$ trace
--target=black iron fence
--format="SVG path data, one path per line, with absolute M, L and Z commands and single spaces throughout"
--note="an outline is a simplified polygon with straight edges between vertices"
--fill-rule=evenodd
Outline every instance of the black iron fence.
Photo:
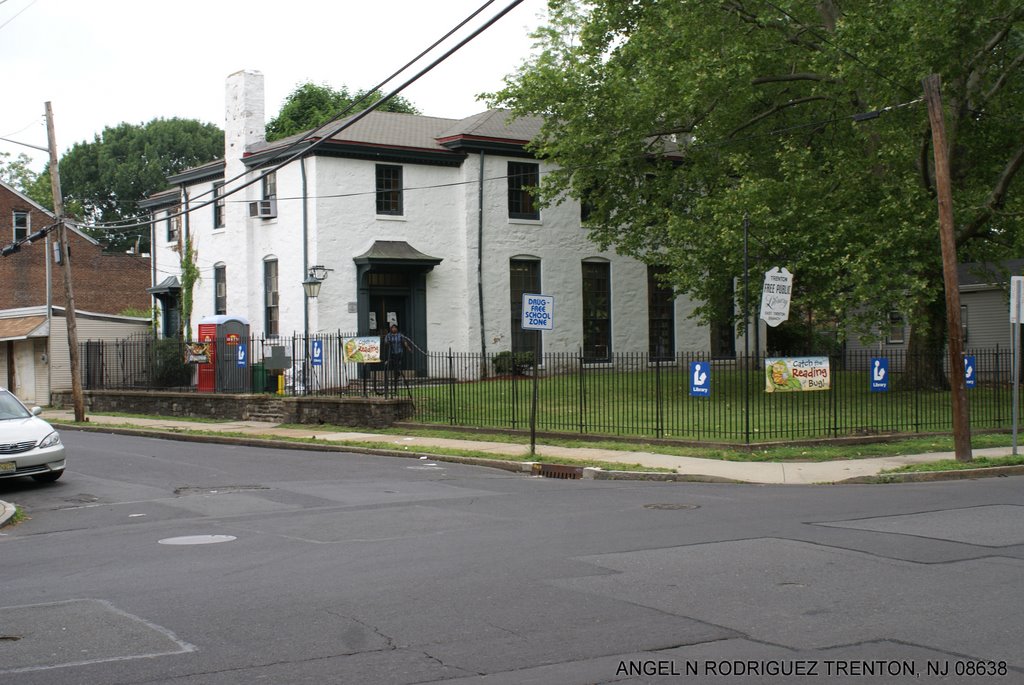
M 615 354 L 607 362 L 593 363 L 581 354 L 546 354 L 536 361 L 537 430 L 554 432 L 746 443 L 844 436 L 951 431 L 951 395 L 947 389 L 923 389 L 913 376 L 931 365 L 902 353 L 852 353 L 828 358 L 828 391 L 766 392 L 773 372 L 762 357 L 713 360 L 699 353 L 680 354 L 668 359 L 654 359 L 645 354 Z M 300 396 L 401 396 L 413 399 L 416 420 L 423 423 L 506 429 L 529 428 L 535 368 L 532 357 L 413 350 L 403 356 L 400 370 L 386 364 L 345 362 L 344 344 L 354 336 L 335 334 L 270 339 L 220 340 L 206 350 L 177 341 L 142 338 L 82 344 L 83 382 L 86 389 L 177 390 L 191 392 L 266 392 Z M 968 391 L 972 426 L 978 430 L 1011 427 L 1012 379 L 1009 349 L 970 350 L 973 384 Z M 874 359 L 885 357 L 885 382 L 879 387 Z M 694 392 L 696 363 L 706 378 Z

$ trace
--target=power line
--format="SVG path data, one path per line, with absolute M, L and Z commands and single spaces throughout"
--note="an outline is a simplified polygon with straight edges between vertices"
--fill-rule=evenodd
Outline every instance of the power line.
M 9 24 L 15 19 L 28 9 L 38 2 L 38 0 L 31 0 L 31 2 L 23 8 L 17 12 L 6 21 L 0 25 L 0 29 L 2 29 Z M 3 1 L 6 2 L 6 0 Z
M 682 152 L 725 146 L 764 138 L 779 137 L 784 134 L 807 129 L 835 125 L 843 121 L 860 123 L 880 118 L 884 115 L 906 109 L 915 104 L 919 104 L 925 100 L 919 97 L 915 99 L 888 105 L 876 110 L 845 115 L 810 121 L 737 138 L 726 138 L 705 142 L 698 142 L 688 146 Z M 308 200 L 331 200 L 377 196 L 377 189 L 372 190 L 359 190 L 311 196 L 291 196 L 275 198 L 279 202 L 286 202 Z M 507 180 L 508 174 L 501 174 L 482 178 L 402 187 L 400 191 L 405 192 L 471 185 L 478 183 Z M 135 233 L 122 227 L 120 231 L 104 231 L 104 237 L 113 240 L 135 236 Z M 615 162 L 599 162 L 588 165 L 579 165 L 567 168 L 568 172 L 619 164 Z M 146 226 L 171 219 L 181 214 L 173 214 L 145 222 Z M 648 159 L 650 154 L 640 154 L 632 159 Z M 231 200 L 230 203 L 244 203 L 249 202 L 244 200 Z M 551 173 L 542 171 L 541 176 Z M 200 208 L 189 208 L 189 212 Z
M 348 119 L 325 135 L 314 140 L 309 140 L 319 131 L 339 119 L 374 92 L 380 89 L 380 85 L 370 90 L 365 97 L 350 105 L 329 121 L 291 143 L 274 155 L 276 159 L 288 154 L 284 160 L 274 164 L 257 176 L 213 198 L 174 215 L 179 216 L 211 205 L 256 183 L 331 139 L 336 135 L 360 121 L 372 112 L 385 104 L 489 28 L 525 0 L 513 0 L 502 10 L 416 74 L 386 95 L 372 103 L 360 112 Z M 383 81 L 382 85 L 393 80 L 410 66 L 477 15 L 496 0 L 488 0 L 484 4 L 440 39 L 401 69 Z M 247 170 L 224 183 L 232 183 L 252 172 Z M 142 227 L 148 225 L 147 221 L 120 227 L 125 228 Z M 197 196 L 197 198 L 212 194 L 212 189 Z M 102 223 L 95 226 L 102 227 Z

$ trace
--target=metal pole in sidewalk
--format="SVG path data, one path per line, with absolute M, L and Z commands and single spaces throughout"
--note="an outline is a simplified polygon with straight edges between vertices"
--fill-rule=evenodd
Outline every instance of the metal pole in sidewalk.
M 538 328 L 536 332 L 534 352 L 533 378 L 530 421 L 530 453 L 531 457 L 535 456 L 536 450 L 536 426 L 538 395 L 538 361 L 541 339 L 541 332 Z
M 1010 299 L 1010 317 L 1012 346 L 1012 375 L 1013 391 L 1012 414 L 1012 455 L 1018 455 L 1019 397 L 1020 373 L 1020 356 L 1021 348 L 1020 327 L 1024 320 L 1024 276 L 1013 276 L 1011 280 Z
M 750 381 L 750 368 L 749 329 L 750 325 L 749 308 L 749 253 L 748 248 L 749 216 L 745 214 L 743 220 L 743 251 L 744 273 L 743 308 L 744 326 L 744 358 L 743 371 L 744 385 L 745 444 L 750 444 L 750 393 L 749 389 Z

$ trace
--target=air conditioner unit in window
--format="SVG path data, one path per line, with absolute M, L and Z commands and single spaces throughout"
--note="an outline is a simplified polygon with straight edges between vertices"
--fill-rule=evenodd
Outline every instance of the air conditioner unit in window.
M 254 218 L 258 217 L 264 219 L 277 218 L 277 210 L 276 199 L 253 201 L 249 203 L 249 213 L 250 217 Z

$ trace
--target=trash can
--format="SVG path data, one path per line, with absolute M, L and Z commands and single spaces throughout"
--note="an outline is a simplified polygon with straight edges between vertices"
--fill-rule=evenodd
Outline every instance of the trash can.
M 252 386 L 253 392 L 258 393 L 268 392 L 267 384 L 268 380 L 267 373 L 264 364 L 261 362 L 252 364 Z

